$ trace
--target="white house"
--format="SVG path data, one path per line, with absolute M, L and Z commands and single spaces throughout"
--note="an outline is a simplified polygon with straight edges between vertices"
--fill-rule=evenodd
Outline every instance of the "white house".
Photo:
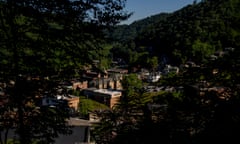
M 161 73 L 160 72 L 156 72 L 154 73 L 150 73 L 150 75 L 148 75 L 147 80 L 149 82 L 157 82 L 161 77 Z

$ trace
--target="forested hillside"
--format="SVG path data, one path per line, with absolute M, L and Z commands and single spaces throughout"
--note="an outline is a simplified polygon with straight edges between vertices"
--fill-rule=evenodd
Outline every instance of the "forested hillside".
M 149 25 L 153 25 L 155 22 L 159 21 L 166 20 L 166 18 L 171 14 L 165 13 L 161 13 L 161 14 L 150 16 L 144 19 L 136 21 L 129 25 L 119 25 L 115 27 L 109 32 L 107 32 L 107 37 L 115 41 L 122 42 L 128 42 L 129 40 L 133 40 L 137 35 L 141 34 L 141 32 L 145 29 L 149 27 Z
M 152 56 L 154 55 L 159 57 L 163 55 L 168 56 L 171 63 L 176 64 L 183 63 L 189 60 L 195 61 L 196 63 L 200 63 L 206 61 L 207 57 L 214 53 L 215 51 L 220 50 L 226 47 L 238 47 L 240 44 L 240 31 L 239 27 L 240 19 L 240 12 L 238 9 L 240 6 L 240 1 L 236 0 L 219 0 L 215 1 L 211 0 L 206 0 L 186 6 L 179 10 L 172 13 L 166 14 L 161 13 L 157 15 L 149 17 L 145 19 L 137 21 L 129 25 L 118 26 L 114 32 L 110 36 L 120 43 L 114 43 L 113 52 L 117 52 L 120 54 L 114 53 L 117 58 L 123 54 L 125 59 L 131 63 L 139 63 L 137 59 L 141 57 L 141 52 L 147 52 L 147 56 Z M 137 58 L 133 58 L 133 56 L 138 54 Z

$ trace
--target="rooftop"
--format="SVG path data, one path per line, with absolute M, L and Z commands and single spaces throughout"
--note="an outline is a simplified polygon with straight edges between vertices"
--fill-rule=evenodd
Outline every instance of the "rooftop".
M 72 126 L 90 126 L 93 124 L 88 120 L 86 120 L 72 117 L 68 120 L 68 124 Z
M 119 91 L 115 91 L 108 89 L 95 89 L 94 92 L 102 93 L 107 94 L 109 94 L 113 96 L 118 95 L 120 94 L 121 96 L 121 92 Z

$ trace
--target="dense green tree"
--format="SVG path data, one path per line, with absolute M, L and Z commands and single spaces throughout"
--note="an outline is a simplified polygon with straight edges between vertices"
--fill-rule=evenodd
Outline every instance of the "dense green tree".
M 147 64 L 152 71 L 156 71 L 159 65 L 158 61 L 158 57 L 154 56 L 155 57 L 149 58 L 147 60 Z
M 21 1 L 15 0 L 0 0 L 0 34 L 1 38 L 0 42 L 1 56 L 0 65 L 1 63 L 0 78 L 2 83 L 7 83 L 12 80 L 15 83 L 10 87 L 6 87 L 5 96 L 6 94 L 8 102 L 1 109 L 1 134 L 9 129 L 14 128 L 19 138 L 19 142 L 23 144 L 31 143 L 36 140 L 42 143 L 53 143 L 58 134 L 68 134 L 69 130 L 67 125 L 67 120 L 69 116 L 67 105 L 59 103 L 59 107 L 54 108 L 48 107 L 42 107 L 38 108 L 36 98 L 45 95 L 45 92 L 49 92 L 49 95 L 55 95 L 54 91 L 60 79 L 64 79 L 75 75 L 81 67 L 87 63 L 91 63 L 92 59 L 91 55 L 96 51 L 102 49 L 103 38 L 102 30 L 110 26 L 112 26 L 129 17 L 129 13 L 124 11 L 125 4 L 125 0 L 106 0 L 89 1 L 75 0 L 48 1 L 42 0 L 38 1 L 32 0 L 25 0 Z M 40 80 L 34 80 L 36 78 Z
M 211 45 L 207 43 L 204 43 L 199 40 L 195 40 L 192 45 L 192 55 L 193 59 L 197 60 L 199 63 L 206 62 L 206 61 L 210 56 L 211 55 L 215 52 L 215 50 L 214 46 Z
M 124 1 L 101 1 L 91 2 L 71 1 L 65 0 L 67 1 L 55 2 L 48 2 L 42 1 L 38 2 L 32 1 L 25 2 L 5 1 L 1 1 L 1 35 L 3 35 L 2 41 L 4 45 L 0 46 L 6 59 L 2 59 L 3 67 L 9 68 L 18 63 L 19 71 L 38 74 L 42 72 L 42 75 L 56 74 L 61 72 L 65 69 L 74 67 L 78 68 L 82 65 L 91 61 L 91 55 L 90 51 L 95 51 L 101 48 L 100 42 L 101 34 L 101 29 L 108 25 L 112 25 L 119 22 L 123 19 L 126 19 L 129 15 L 122 10 L 124 7 Z M 45 68 L 45 73 L 40 70 Z M 111 6 L 111 10 L 107 8 Z M 38 67 L 34 67 L 34 65 L 38 65 Z

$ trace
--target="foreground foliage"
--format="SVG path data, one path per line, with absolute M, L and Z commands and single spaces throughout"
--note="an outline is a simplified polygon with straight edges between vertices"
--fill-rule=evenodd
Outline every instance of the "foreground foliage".
M 33 142 L 46 143 L 53 143 L 55 138 L 60 134 L 70 134 L 69 128 L 66 122 L 68 118 L 68 108 L 65 103 L 61 103 L 56 107 L 43 106 L 38 104 L 37 98 L 41 99 L 48 92 L 47 96 L 55 96 L 55 91 L 60 81 L 79 74 L 79 69 L 85 65 L 92 62 L 97 50 L 100 50 L 104 42 L 102 32 L 103 29 L 116 24 L 123 20 L 128 18 L 130 14 L 124 11 L 125 4 L 125 0 L 99 0 L 95 1 L 69 0 L 55 0 L 51 1 L 41 0 L 0 0 L 0 52 L 1 58 L 0 63 L 1 67 L 0 72 L 0 80 L 4 94 L 3 102 L 0 106 L 0 125 L 1 143 L 7 143 L 8 130 L 14 129 L 17 136 L 17 141 L 22 144 L 29 144 Z

